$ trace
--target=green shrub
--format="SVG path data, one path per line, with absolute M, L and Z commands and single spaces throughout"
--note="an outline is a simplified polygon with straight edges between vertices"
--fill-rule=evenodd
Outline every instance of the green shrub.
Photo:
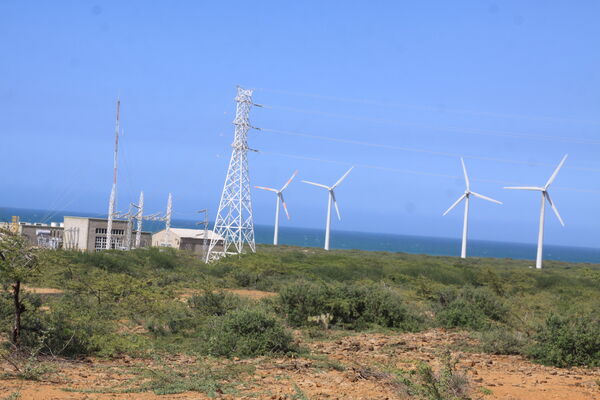
M 239 296 L 223 291 L 216 291 L 208 290 L 203 293 L 204 294 L 192 296 L 188 301 L 190 308 L 200 314 L 208 316 L 221 316 L 237 308 L 243 303 Z
M 149 249 L 144 249 L 147 253 L 147 265 L 152 268 L 157 269 L 162 269 L 171 270 L 175 269 L 178 264 L 178 259 L 176 250 L 172 248 L 161 248 L 153 247 Z
M 304 281 L 299 281 L 286 286 L 280 291 L 279 296 L 283 311 L 292 325 L 299 326 L 308 325 L 312 317 L 327 314 L 332 316 L 332 323 L 354 329 L 362 329 L 372 325 L 410 330 L 417 329 L 420 321 L 412 314 L 408 312 L 400 295 L 390 288 L 372 283 L 366 283 L 354 285 L 346 284 L 339 284 L 311 283 Z
M 306 281 L 299 281 L 285 286 L 279 293 L 279 298 L 282 306 L 282 310 L 285 314 L 289 323 L 295 326 L 303 326 L 308 324 L 308 318 L 314 316 L 326 313 L 331 311 L 328 303 L 331 293 L 324 284 L 313 283 Z
M 458 359 L 453 358 L 448 351 L 442 357 L 440 370 L 436 373 L 428 363 L 420 362 L 415 370 L 408 375 L 400 376 L 398 382 L 400 385 L 402 398 L 407 398 L 423 400 L 472 400 L 471 396 L 473 391 L 471 383 L 465 371 L 460 371 L 457 369 Z
M 504 327 L 502 328 L 496 328 L 489 331 L 482 332 L 481 339 L 482 350 L 487 353 L 499 355 L 511 355 L 522 354 L 525 350 L 527 341 L 523 333 L 510 330 L 509 328 Z
M 489 327 L 491 321 L 502 322 L 506 321 L 508 314 L 508 309 L 501 300 L 491 289 L 483 287 L 476 288 L 467 286 L 460 289 L 450 288 L 446 288 L 440 291 L 438 295 L 438 310 L 436 314 L 436 319 L 439 325 L 448 328 L 458 327 L 479 330 Z
M 559 367 L 580 366 L 586 366 L 595 367 L 600 366 L 600 317 L 598 313 L 590 313 L 582 315 L 559 316 L 554 314 L 549 316 L 543 325 L 538 328 L 534 338 L 536 343 L 529 349 L 529 355 L 538 362 Z
M 200 344 L 202 352 L 215 356 L 232 356 L 249 357 L 279 353 L 295 352 L 297 350 L 292 340 L 292 336 L 284 327 L 278 319 L 259 308 L 236 310 L 219 317 L 213 317 L 208 320 L 200 334 L 201 338 Z
M 60 301 L 53 303 L 51 311 L 45 314 L 44 322 L 44 345 L 41 350 L 42 353 L 72 357 L 84 355 L 97 355 L 105 357 L 112 356 L 122 353 L 136 352 L 144 346 L 144 340 L 140 335 L 120 334 L 116 322 L 112 320 L 109 312 L 98 307 L 92 299 L 66 295 Z

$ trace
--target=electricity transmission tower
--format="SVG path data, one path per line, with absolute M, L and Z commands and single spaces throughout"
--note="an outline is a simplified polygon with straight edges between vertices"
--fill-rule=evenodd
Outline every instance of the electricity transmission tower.
M 136 234 L 134 248 L 141 248 L 141 237 L 143 221 L 145 220 L 150 221 L 165 221 L 165 224 L 167 231 L 170 229 L 171 222 L 172 208 L 172 197 L 171 193 L 169 193 L 166 212 L 164 216 L 161 216 L 160 213 L 157 213 L 149 215 L 144 215 L 144 193 L 141 191 L 138 205 L 132 204 L 133 208 L 137 208 L 137 212 L 135 214 L 131 213 L 131 218 L 135 218 L 137 223 L 136 230 Z
M 206 257 L 207 262 L 218 259 L 228 254 L 241 254 L 246 243 L 251 251 L 255 253 L 255 243 L 247 153 L 249 149 L 247 141 L 247 134 L 251 126 L 248 118 L 251 105 L 257 105 L 252 102 L 253 90 L 249 90 L 238 87 L 236 101 L 236 115 L 233 123 L 235 127 L 234 140 L 232 144 L 232 153 L 216 219 L 214 229 L 214 234 L 210 242 Z M 223 241 L 222 248 L 218 248 L 220 237 Z
M 113 181 L 111 193 L 109 201 L 108 216 L 107 226 L 106 241 L 106 249 L 108 250 L 112 248 L 112 232 L 113 220 L 116 208 L 116 201 L 117 179 L 118 157 L 119 129 L 120 105 L 120 98 L 117 99 L 116 116 L 115 143 L 114 153 L 113 168 Z

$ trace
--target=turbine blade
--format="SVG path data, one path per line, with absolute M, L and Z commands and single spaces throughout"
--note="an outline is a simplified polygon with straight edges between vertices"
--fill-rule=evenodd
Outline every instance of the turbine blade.
M 332 189 L 331 191 L 332 197 L 335 208 L 338 218 L 338 220 L 341 220 L 341 216 L 339 210 L 335 195 L 335 194 Z
M 447 214 L 454 208 L 465 198 L 466 198 L 466 194 L 463 194 L 452 206 L 443 213 L 443 217 L 444 216 Z
M 324 188 L 328 190 L 331 189 L 328 186 L 321 184 L 313 182 L 302 180 L 303 183 L 305 183 L 316 186 Z
M 562 159 L 561 161 L 549 179 L 545 186 L 545 190 L 546 189 L 552 184 L 556 177 L 558 173 L 564 164 L 568 156 L 568 154 L 566 154 Z
M 467 192 L 468 191 L 470 191 L 470 183 L 466 168 L 463 158 L 461 156 L 461 162 L 465 179 Z
M 278 195 L 281 201 L 286 215 L 288 220 L 290 220 L 290 216 L 282 193 L 280 192 L 279 191 Z
M 347 176 L 352 170 L 355 167 L 353 166 L 331 187 L 333 188 L 337 187 Z
M 286 189 L 292 181 L 297 174 L 298 172 L 298 170 L 296 170 L 285 184 L 280 190 L 280 192 Z
M 544 191 L 544 188 L 538 187 L 504 187 L 504 189 L 519 190 L 523 190 L 540 191 Z
M 269 191 L 277 193 L 278 191 L 276 189 L 265 187 L 259 186 L 255 186 L 255 188 Z
M 564 222 L 559 213 L 557 209 L 548 192 L 544 192 L 544 194 L 549 203 L 553 210 L 559 221 L 563 227 L 565 226 Z
M 484 200 L 485 200 L 498 204 L 502 204 L 502 202 L 496 200 L 486 196 L 480 194 L 475 192 L 471 192 L 471 194 L 475 196 Z

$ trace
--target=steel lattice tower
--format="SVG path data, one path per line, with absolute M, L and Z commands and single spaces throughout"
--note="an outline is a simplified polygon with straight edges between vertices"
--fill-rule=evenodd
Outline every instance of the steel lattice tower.
M 247 154 L 249 148 L 247 142 L 247 134 L 251 126 L 249 122 L 249 111 L 253 104 L 252 99 L 253 90 L 248 90 L 238 87 L 236 101 L 236 115 L 233 123 L 235 127 L 234 140 L 232 144 L 232 153 L 226 177 L 214 228 L 214 233 L 208 249 L 206 261 L 216 260 L 228 254 L 239 254 L 243 252 L 245 243 L 249 246 L 252 252 L 255 252 L 255 243 L 249 173 Z M 219 236 L 223 238 L 223 248 L 217 248 Z

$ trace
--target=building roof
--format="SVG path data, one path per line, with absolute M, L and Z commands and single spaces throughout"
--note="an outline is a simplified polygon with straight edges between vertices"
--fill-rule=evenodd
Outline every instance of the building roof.
M 174 228 L 170 228 L 170 232 L 174 234 L 181 238 L 204 239 L 204 235 L 205 231 L 202 229 L 175 228 Z M 222 236 L 217 234 L 211 230 L 207 230 L 207 239 L 225 240 Z M 165 230 L 159 231 L 164 232 Z

